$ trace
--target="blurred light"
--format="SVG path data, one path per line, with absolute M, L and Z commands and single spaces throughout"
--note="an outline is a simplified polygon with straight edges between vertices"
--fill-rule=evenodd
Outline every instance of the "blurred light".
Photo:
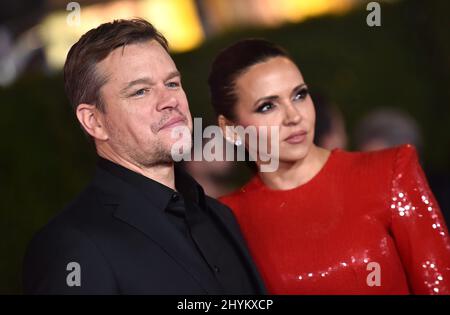
M 39 34 L 43 41 L 48 62 L 51 67 L 56 69 L 61 68 L 64 63 L 68 50 L 87 31 L 113 19 L 141 17 L 149 21 L 159 29 L 168 40 L 172 51 L 179 52 L 194 49 L 204 41 L 204 31 L 196 7 L 196 2 L 205 10 L 205 26 L 209 34 L 217 34 L 232 28 L 238 28 L 246 25 L 259 26 L 278 26 L 287 22 L 298 22 L 310 17 L 326 14 L 345 13 L 359 2 L 355 0 L 199 0 L 123 0 L 99 4 L 82 6 L 80 24 L 76 26 L 70 26 L 67 22 L 67 18 L 71 11 L 61 11 L 50 14 L 39 26 Z
M 41 36 L 45 45 L 45 49 L 49 65 L 53 68 L 61 68 L 65 61 L 67 53 L 71 46 L 85 33 L 91 29 L 96 27 L 103 23 L 111 21 L 115 19 L 127 19 L 137 17 L 143 18 L 151 22 L 156 28 L 162 32 L 169 42 L 171 50 L 178 52 L 189 50 L 194 48 L 201 44 L 204 39 L 202 28 L 195 7 L 194 0 L 144 0 L 136 1 L 126 0 L 81 7 L 81 17 L 79 26 L 67 24 L 67 17 L 72 11 L 62 11 L 50 14 L 41 24 L 39 28 Z
M 278 0 L 277 5 L 279 12 L 279 14 L 285 17 L 285 19 L 291 22 L 297 22 L 309 17 L 330 13 L 335 13 L 344 12 L 351 7 L 354 1 L 350 0 L 316 0 L 312 1 L 298 0 Z
M 193 0 L 143 0 L 140 7 L 141 16 L 155 25 L 161 33 L 165 35 L 169 42 L 171 49 L 178 52 L 190 50 L 200 45 L 204 41 L 204 36 L 201 24 L 197 14 L 195 5 Z
M 227 29 L 241 25 L 262 26 L 278 26 L 287 22 L 299 22 L 307 18 L 327 14 L 337 14 L 346 12 L 353 7 L 362 2 L 357 0 L 204 0 L 199 3 L 204 7 L 208 21 L 209 31 L 213 33 L 219 33 Z

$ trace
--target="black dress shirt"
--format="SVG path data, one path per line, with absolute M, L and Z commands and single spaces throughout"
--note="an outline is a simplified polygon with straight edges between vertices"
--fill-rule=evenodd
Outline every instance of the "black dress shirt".
M 160 183 L 103 158 L 99 158 L 98 166 L 130 184 L 143 193 L 150 203 L 166 215 L 167 219 L 171 222 L 174 228 L 173 233 L 180 233 L 186 241 L 201 258 L 222 289 L 224 294 L 253 294 L 255 290 L 254 284 L 242 257 L 233 240 L 217 220 L 210 214 L 210 210 L 206 205 L 205 201 L 206 197 L 201 186 L 179 167 L 175 166 L 175 183 L 176 191 Z

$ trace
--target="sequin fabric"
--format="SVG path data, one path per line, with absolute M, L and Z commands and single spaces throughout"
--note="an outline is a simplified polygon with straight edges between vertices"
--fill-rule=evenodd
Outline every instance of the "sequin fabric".
M 418 161 L 416 150 L 410 144 L 396 148 L 375 152 L 362 153 L 334 150 L 320 172 L 309 182 L 296 188 L 283 191 L 269 189 L 257 175 L 237 192 L 219 199 L 233 210 L 252 254 L 270 293 L 275 294 L 450 294 L 450 242 L 447 229 L 440 210 Z

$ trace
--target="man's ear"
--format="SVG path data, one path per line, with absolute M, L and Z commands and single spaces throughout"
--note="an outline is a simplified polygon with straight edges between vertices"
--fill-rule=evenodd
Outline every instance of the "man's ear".
M 108 135 L 103 122 L 102 115 L 95 105 L 88 104 L 79 104 L 76 110 L 76 115 L 80 123 L 86 132 L 95 139 L 103 141 L 108 140 Z
M 227 141 L 232 144 L 240 145 L 241 141 L 239 136 L 234 130 L 233 132 L 234 127 L 234 123 L 222 115 L 218 115 L 218 124 L 221 129 L 222 133 L 222 134 Z

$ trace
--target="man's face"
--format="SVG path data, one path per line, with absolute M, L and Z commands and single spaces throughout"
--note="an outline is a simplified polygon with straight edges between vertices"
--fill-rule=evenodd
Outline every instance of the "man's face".
M 102 100 L 105 105 L 105 112 L 102 116 L 108 137 L 106 141 L 96 141 L 97 149 L 138 165 L 145 166 L 172 162 L 171 151 L 172 145 L 180 139 L 171 137 L 172 129 L 178 126 L 187 126 L 192 132 L 192 121 L 185 93 L 182 88 L 180 75 L 173 61 L 166 51 L 158 42 L 152 40 L 146 42 L 128 45 L 115 50 L 105 59 L 97 65 L 97 71 L 107 76 L 107 82 L 101 89 Z

